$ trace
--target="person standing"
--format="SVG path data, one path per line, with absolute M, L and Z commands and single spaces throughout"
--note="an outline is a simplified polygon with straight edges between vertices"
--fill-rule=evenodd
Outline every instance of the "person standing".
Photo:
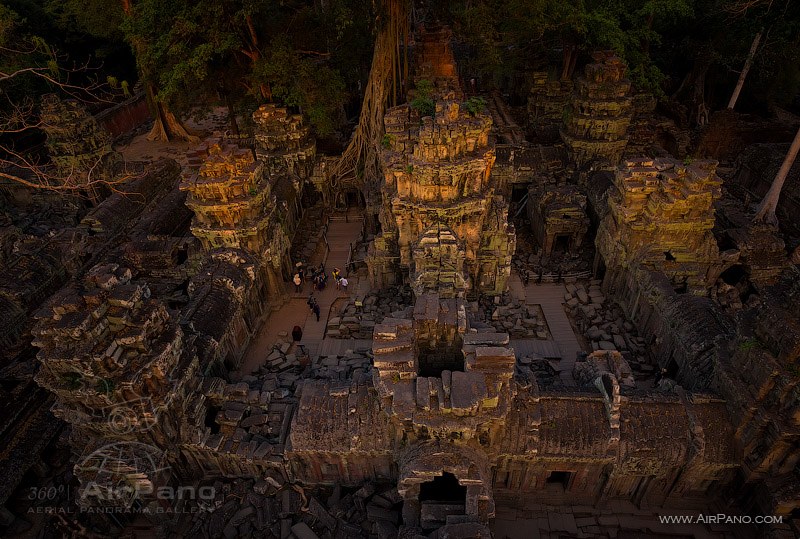
M 347 287 L 349 283 L 347 279 L 343 277 L 339 279 L 338 283 L 342 290 L 347 291 Z
M 299 273 L 300 272 L 296 273 L 295 274 L 293 280 L 295 287 L 295 293 L 301 293 L 302 291 L 302 279 Z
M 334 268 L 332 272 L 332 278 L 333 276 L 335 283 L 336 281 L 336 287 L 338 291 L 340 288 L 340 271 L 338 268 Z
M 292 331 L 292 337 L 294 342 L 299 342 L 302 338 L 302 327 L 295 325 Z
M 321 311 L 318 303 L 315 302 L 312 307 L 312 311 L 315 315 L 318 323 L 320 321 L 320 317 Z

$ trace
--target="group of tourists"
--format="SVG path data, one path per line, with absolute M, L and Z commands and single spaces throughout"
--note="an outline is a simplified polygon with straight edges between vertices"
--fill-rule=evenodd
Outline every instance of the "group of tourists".
M 341 275 L 341 270 L 338 268 L 333 268 L 332 275 L 336 284 L 337 290 L 342 290 L 346 291 L 349 283 L 347 279 Z
M 303 288 L 307 275 L 309 275 L 312 282 L 314 291 L 322 292 L 326 288 L 328 277 L 323 263 L 318 267 L 310 267 L 307 272 L 301 263 L 298 263 L 297 270 L 293 277 L 292 281 L 295 286 L 295 294 L 302 294 Z M 341 275 L 341 270 L 335 267 L 331 274 L 336 284 L 337 290 L 342 290 L 346 291 L 349 284 L 348 279 Z

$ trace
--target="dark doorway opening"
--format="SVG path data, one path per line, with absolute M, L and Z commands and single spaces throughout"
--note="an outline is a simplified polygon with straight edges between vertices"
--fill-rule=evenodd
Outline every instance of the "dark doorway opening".
M 568 488 L 572 473 L 567 471 L 552 471 L 549 475 L 546 480 L 546 484 L 551 485 L 559 485 L 565 490 Z
M 671 358 L 667 364 L 665 376 L 673 380 L 677 378 L 679 371 L 679 366 L 675 360 Z
M 464 371 L 464 356 L 462 350 L 462 340 L 458 336 L 452 343 L 445 341 L 421 342 L 419 345 L 417 358 L 419 367 L 419 376 L 426 377 L 441 377 L 442 371 L 446 370 L 453 371 Z
M 556 235 L 554 243 L 553 251 L 565 253 L 569 252 L 571 243 L 569 235 Z
M 350 208 L 364 208 L 366 205 L 362 194 L 359 190 L 355 189 L 348 189 L 342 193 L 343 197 L 344 206 L 349 209 Z
M 459 485 L 458 481 L 454 475 L 445 471 L 441 476 L 435 477 L 433 481 L 422 483 L 420 490 L 419 502 L 442 502 L 450 504 L 465 504 L 466 500 L 466 487 Z
M 514 185 L 512 188 L 511 198 L 511 202 L 519 203 L 525 196 L 528 192 L 528 185 L 526 184 L 524 185 Z
M 606 272 L 606 266 L 602 257 L 598 252 L 596 260 L 594 276 L 596 279 L 603 280 L 605 276 Z
M 214 407 L 212 406 L 208 408 L 204 421 L 205 426 L 210 428 L 212 434 L 217 434 L 220 430 L 220 426 L 216 421 L 216 417 L 220 410 L 220 408 Z
M 720 278 L 726 283 L 735 286 L 747 276 L 745 269 L 742 265 L 735 265 L 722 272 Z

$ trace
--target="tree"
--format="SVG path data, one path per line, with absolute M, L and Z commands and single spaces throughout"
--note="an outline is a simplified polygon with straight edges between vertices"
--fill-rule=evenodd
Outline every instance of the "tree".
M 744 83 L 753 61 L 762 33 L 759 31 L 755 36 L 748 55 L 737 82 L 727 107 L 729 110 L 733 110 L 735 106 Z
M 144 84 L 154 121 L 153 127 L 148 135 L 148 140 L 167 142 L 173 140 L 199 141 L 198 136 L 188 130 L 170 109 L 165 99 L 159 95 L 159 84 L 160 69 L 158 52 L 162 44 L 169 44 L 164 36 L 168 35 L 169 28 L 165 28 L 165 24 L 169 26 L 171 20 L 168 9 L 174 9 L 175 3 L 164 3 L 153 0 L 143 0 L 134 6 L 132 0 L 120 0 L 125 17 L 122 27 L 135 52 L 141 80 Z M 158 36 L 152 34 L 157 32 Z
M 408 42 L 407 37 L 409 30 L 409 5 L 407 0 L 385 0 L 376 18 L 377 35 L 375 41 L 372 63 L 359 117 L 359 122 L 349 143 L 330 175 L 334 187 L 345 175 L 352 173 L 362 178 L 362 184 L 365 180 L 374 181 L 378 178 L 380 143 L 383 132 L 383 117 L 390 92 L 402 75 L 399 44 Z
M 761 222 L 777 226 L 778 222 L 776 211 L 780 195 L 784 184 L 800 150 L 800 127 L 797 132 L 786 156 L 767 193 L 762 200 L 758 207 L 754 218 L 754 222 Z
M 119 169 L 115 175 L 107 174 L 110 164 L 108 157 L 100 152 L 71 161 L 65 160 L 56 165 L 40 153 L 27 150 L 43 137 L 43 132 L 55 127 L 48 116 L 39 111 L 39 98 L 45 94 L 54 92 L 63 97 L 90 104 L 110 104 L 119 96 L 127 93 L 127 85 L 117 83 L 115 78 L 102 80 L 97 69 L 87 63 L 64 67 L 66 57 L 60 54 L 41 37 L 27 32 L 20 17 L 13 11 L 0 4 L 0 109 L 0 178 L 28 187 L 89 196 L 94 199 L 98 189 L 113 188 L 134 176 Z

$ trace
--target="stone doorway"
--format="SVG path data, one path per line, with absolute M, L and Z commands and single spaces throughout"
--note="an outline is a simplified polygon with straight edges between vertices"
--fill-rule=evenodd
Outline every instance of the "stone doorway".
M 554 241 L 553 251 L 556 252 L 567 253 L 570 251 L 571 241 L 571 237 L 568 235 L 556 235 Z
M 438 476 L 434 477 L 432 481 L 425 482 L 420 485 L 419 501 L 421 514 L 420 523 L 422 528 L 428 530 L 436 529 L 446 524 L 448 516 L 460 516 L 466 514 L 466 497 L 467 491 L 466 487 L 460 485 L 456 477 L 447 471 Z
M 355 188 L 350 188 L 342 191 L 338 194 L 336 202 L 336 208 L 340 210 L 358 209 L 360 210 L 365 208 L 366 204 L 362 192 Z

